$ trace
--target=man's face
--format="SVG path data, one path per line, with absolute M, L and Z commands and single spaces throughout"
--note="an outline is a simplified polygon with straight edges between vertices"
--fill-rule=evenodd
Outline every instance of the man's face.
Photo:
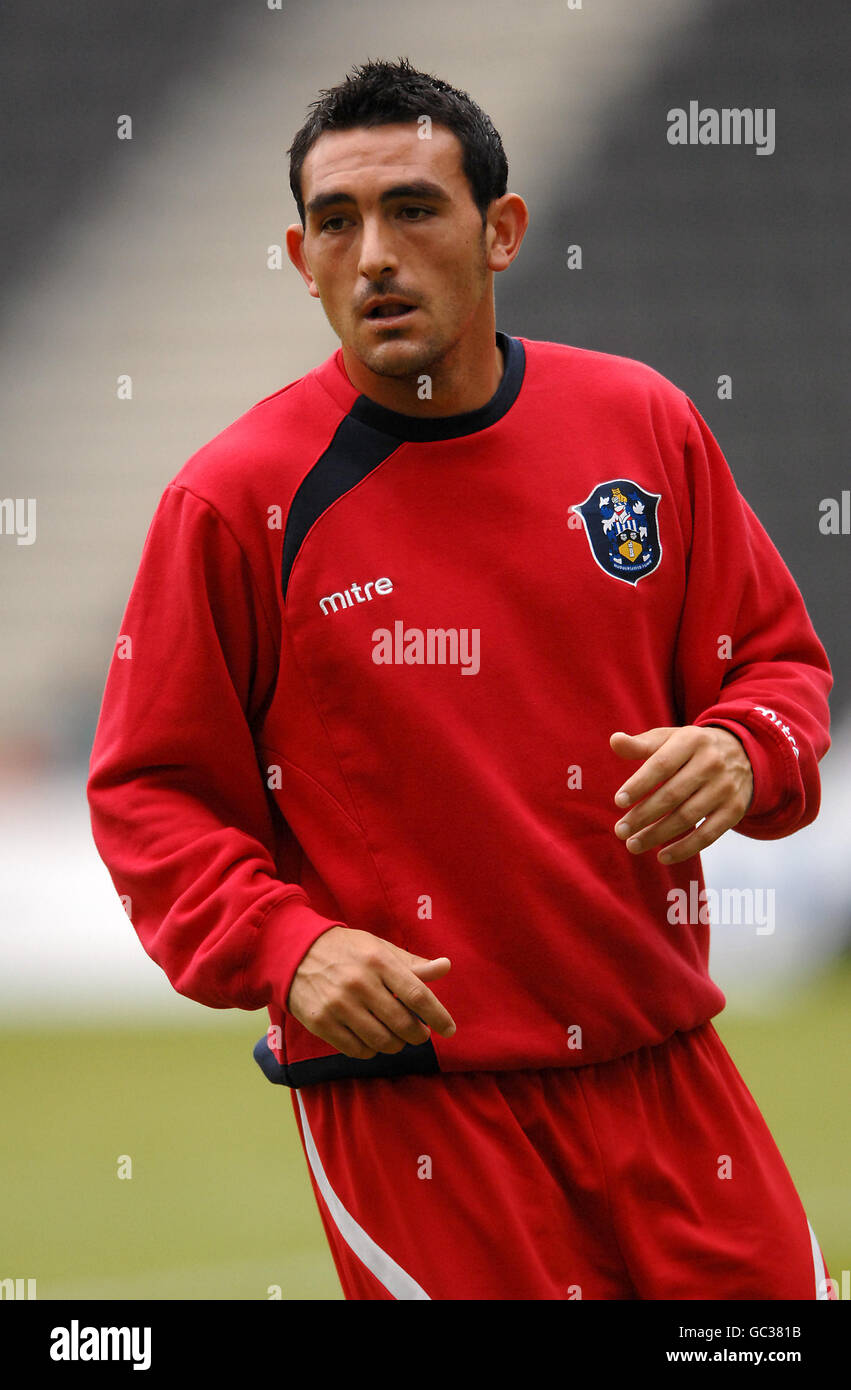
M 418 373 L 443 356 L 462 337 L 491 287 L 487 257 L 493 228 L 484 229 L 461 164 L 462 145 L 448 128 L 433 125 L 430 139 L 420 139 L 416 122 L 324 133 L 310 149 L 301 172 L 306 224 L 302 252 L 310 292 L 320 298 L 329 322 L 344 346 L 377 375 L 397 377 Z M 368 314 L 369 300 L 383 296 L 398 297 L 414 307 L 407 311 L 397 306 L 391 319 Z

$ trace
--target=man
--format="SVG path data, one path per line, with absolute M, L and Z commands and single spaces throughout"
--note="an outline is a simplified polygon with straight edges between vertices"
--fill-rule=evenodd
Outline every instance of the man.
M 670 904 L 702 879 L 698 852 L 732 827 L 759 840 L 786 835 L 813 820 L 819 807 L 818 761 L 828 747 L 829 666 L 790 574 L 742 497 L 702 417 L 679 389 L 640 363 L 496 332 L 492 278 L 516 258 L 529 218 L 524 200 L 510 192 L 500 136 L 470 97 L 402 62 L 366 64 L 320 98 L 291 148 L 291 183 L 301 221 L 287 229 L 288 254 L 342 342 L 328 361 L 259 404 L 194 456 L 165 489 L 147 539 L 104 697 L 88 785 L 94 837 L 145 947 L 180 991 L 213 1007 L 269 1008 L 270 1029 L 254 1053 L 269 1078 L 290 1087 L 315 1193 L 347 1298 L 518 1299 L 823 1298 L 825 1263 L 781 1156 L 710 1021 L 725 1001 L 707 973 L 708 927 L 671 921 Z

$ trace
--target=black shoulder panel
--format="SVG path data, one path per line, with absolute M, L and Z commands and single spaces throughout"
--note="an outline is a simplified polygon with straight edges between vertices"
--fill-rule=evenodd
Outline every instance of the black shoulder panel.
M 285 600 L 292 567 L 303 541 L 314 522 L 339 498 L 363 479 L 398 447 L 402 441 L 376 430 L 349 413 L 340 423 L 329 445 L 300 483 L 289 511 L 284 538 L 282 561 L 282 592 Z
M 380 405 L 362 394 L 355 399 L 349 412 L 340 423 L 329 445 L 304 478 L 295 493 L 287 520 L 282 555 L 282 592 L 285 600 L 292 568 L 303 541 L 314 522 L 338 499 L 363 479 L 403 443 L 425 443 L 455 439 L 478 432 L 498 422 L 512 408 L 525 378 L 526 354 L 522 341 L 498 331 L 495 339 L 503 354 L 504 370 L 496 391 L 487 403 L 472 410 L 444 417 L 407 415 Z

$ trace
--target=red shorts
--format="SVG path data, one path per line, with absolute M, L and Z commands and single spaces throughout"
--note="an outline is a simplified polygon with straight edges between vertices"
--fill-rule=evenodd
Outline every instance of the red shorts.
M 810 1300 L 835 1296 L 815 1236 L 770 1132 L 713 1026 L 709 1024 L 608 1063 L 539 1071 L 455 1073 L 319 1083 L 293 1092 L 293 1102 L 324 1227 L 346 1299 Z

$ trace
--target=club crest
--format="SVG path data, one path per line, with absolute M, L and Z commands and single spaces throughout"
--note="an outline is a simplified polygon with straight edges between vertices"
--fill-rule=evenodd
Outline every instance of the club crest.
M 628 479 L 620 478 L 598 484 L 593 488 L 584 502 L 572 506 L 571 510 L 581 517 L 594 559 L 606 573 L 633 585 L 657 568 L 661 558 L 661 545 L 656 512 L 662 495 L 648 492 Z

